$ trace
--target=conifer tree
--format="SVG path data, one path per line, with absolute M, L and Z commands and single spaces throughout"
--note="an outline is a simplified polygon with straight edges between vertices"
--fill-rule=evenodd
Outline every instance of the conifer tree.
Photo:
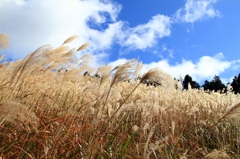
M 200 87 L 200 86 L 197 82 L 192 80 L 192 77 L 187 74 L 184 79 L 183 82 L 183 89 L 184 89 L 188 90 L 188 84 L 192 85 L 191 86 L 191 88 L 194 88 L 199 89 Z
M 201 86 L 205 89 L 204 90 L 216 91 L 215 92 L 219 91 L 223 91 L 226 87 L 222 82 L 220 78 L 220 77 L 215 75 L 213 78 L 213 79 L 210 83 L 207 79 L 204 84 L 204 85 Z
M 240 74 L 239 72 L 238 76 L 234 76 L 233 80 L 231 84 L 231 85 L 233 89 L 233 91 L 235 94 L 240 93 Z

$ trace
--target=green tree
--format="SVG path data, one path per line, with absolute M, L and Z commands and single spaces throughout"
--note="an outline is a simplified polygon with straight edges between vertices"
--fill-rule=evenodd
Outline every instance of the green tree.
M 240 93 L 240 74 L 239 72 L 238 76 L 234 76 L 233 80 L 231 84 L 231 85 L 233 89 L 233 91 L 235 94 Z
M 220 77 L 215 75 L 213 78 L 213 79 L 210 83 L 207 79 L 204 84 L 204 85 L 201 86 L 205 89 L 203 90 L 208 90 L 218 92 L 216 91 L 221 91 L 225 90 L 226 87 L 222 82 L 220 78 Z
M 194 88 L 199 89 L 200 87 L 200 86 L 197 82 L 192 80 L 192 77 L 187 74 L 184 79 L 183 82 L 183 89 L 184 89 L 188 90 L 188 84 L 192 85 L 191 86 L 191 88 Z

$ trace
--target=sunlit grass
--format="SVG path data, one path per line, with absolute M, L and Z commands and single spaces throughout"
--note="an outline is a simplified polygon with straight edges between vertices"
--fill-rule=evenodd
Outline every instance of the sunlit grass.
M 86 54 L 79 60 L 74 56 L 76 52 L 86 48 L 88 44 L 84 44 L 77 49 L 69 49 L 66 45 L 78 36 L 74 36 L 64 41 L 63 45 L 55 49 L 47 45 L 40 48 L 22 60 L 9 63 L 2 63 L 0 69 L 0 157 L 5 158 L 140 158 L 209 158 L 239 158 L 240 148 L 239 132 L 240 96 L 231 92 L 230 87 L 226 94 L 221 94 L 217 92 L 206 92 L 202 90 L 189 89 L 188 91 L 182 91 L 178 82 L 172 79 L 170 75 L 157 68 L 150 70 L 138 80 L 134 80 L 138 77 L 142 64 L 138 61 L 133 59 L 120 66 L 111 69 L 110 66 L 103 66 L 95 70 L 88 65 L 92 57 Z M 157 81 L 162 86 L 147 86 L 143 81 Z M 93 74 L 98 73 L 101 77 L 82 76 L 86 70 Z

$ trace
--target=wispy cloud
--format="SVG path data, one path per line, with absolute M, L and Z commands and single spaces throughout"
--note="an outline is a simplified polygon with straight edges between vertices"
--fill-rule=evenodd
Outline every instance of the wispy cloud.
M 176 22 L 188 22 L 193 23 L 200 20 L 204 19 L 209 18 L 219 17 L 221 15 L 219 11 L 215 9 L 214 9 L 213 5 L 218 1 L 216 0 L 187 0 L 187 1 L 185 4 L 184 8 L 181 8 L 177 10 L 174 16 L 173 20 Z
M 135 27 L 131 28 L 129 28 L 129 27 L 121 31 L 123 33 L 118 35 L 119 40 L 119 44 L 124 47 L 126 47 L 129 49 L 136 49 L 143 50 L 149 47 L 150 47 L 154 46 L 157 42 L 158 39 L 168 36 L 171 34 L 171 28 L 170 30 L 171 22 L 170 17 L 162 15 L 158 14 L 158 15 L 152 17 L 150 21 L 148 23 L 139 25 Z

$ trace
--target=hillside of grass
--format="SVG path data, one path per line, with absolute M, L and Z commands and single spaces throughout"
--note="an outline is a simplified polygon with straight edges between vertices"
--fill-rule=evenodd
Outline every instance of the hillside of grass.
M 91 158 L 118 158 L 152 159 L 156 158 L 167 159 L 189 159 L 204 158 L 209 159 L 222 158 L 227 159 L 240 157 L 240 95 L 233 93 L 231 87 L 224 93 L 193 89 L 182 91 L 181 84 L 159 68 L 152 69 L 138 78 L 142 63 L 134 59 L 114 68 L 107 66 L 102 66 L 96 69 L 89 67 L 92 57 L 86 54 L 80 58 L 75 57 L 76 52 L 87 48 L 88 42 L 75 49 L 66 45 L 76 38 L 76 35 L 64 41 L 63 45 L 56 48 L 46 45 L 39 48 L 23 59 L 15 62 L 3 62 L 5 57 L 1 56 L 0 72 L 0 158 L 44 158 L 80 158 L 84 159 Z M 158 81 L 159 86 L 147 86 L 145 81 Z M 6 37 L 0 41 L 0 47 L 5 49 Z M 87 71 L 90 75 L 82 75 Z M 95 74 L 100 75 L 95 78 Z

